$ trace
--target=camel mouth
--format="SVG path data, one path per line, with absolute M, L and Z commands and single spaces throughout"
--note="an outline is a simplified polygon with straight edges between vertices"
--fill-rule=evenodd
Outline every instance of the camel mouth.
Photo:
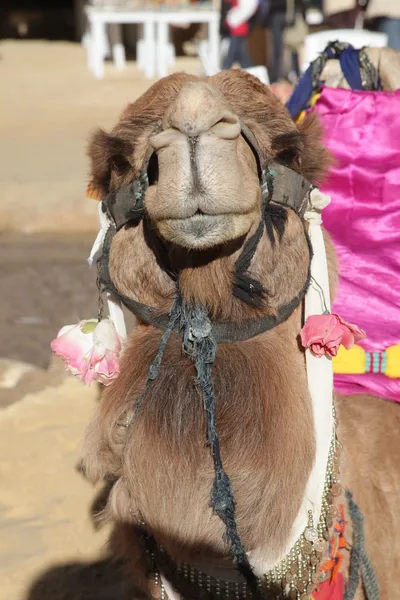
M 207 215 L 198 210 L 193 216 L 175 219 L 166 219 L 159 223 L 158 226 L 160 233 L 170 241 L 175 243 L 181 246 L 201 249 L 213 245 L 216 241 L 220 239 L 221 230 L 229 217 L 229 215 Z
M 206 214 L 200 208 L 191 216 L 180 218 L 175 218 L 165 219 L 166 222 L 180 226 L 189 233 L 190 232 L 199 237 L 206 234 L 219 224 L 220 220 L 235 216 L 232 214 Z
M 194 215 L 184 218 L 177 218 L 165 219 L 157 223 L 157 227 L 162 237 L 176 245 L 190 249 L 197 249 L 201 250 L 229 242 L 246 234 L 252 225 L 252 217 L 232 213 L 215 215 L 205 214 L 199 209 Z

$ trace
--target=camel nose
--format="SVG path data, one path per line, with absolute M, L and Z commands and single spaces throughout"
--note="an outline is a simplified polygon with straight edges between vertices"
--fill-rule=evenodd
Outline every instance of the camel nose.
M 235 139 L 240 135 L 241 129 L 239 119 L 228 106 L 224 98 L 208 85 L 203 82 L 190 82 L 183 87 L 171 109 L 166 115 L 164 121 L 164 129 L 172 128 L 177 130 L 189 137 L 195 137 L 208 132 L 225 139 Z

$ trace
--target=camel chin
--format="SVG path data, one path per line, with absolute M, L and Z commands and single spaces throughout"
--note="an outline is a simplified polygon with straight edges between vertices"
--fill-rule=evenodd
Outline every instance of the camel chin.
M 209 215 L 197 214 L 191 217 L 182 219 L 167 219 L 155 224 L 161 236 L 168 241 L 178 246 L 192 250 L 204 250 L 242 237 L 247 235 L 254 221 L 254 215 L 236 215 L 232 214 L 216 215 Z

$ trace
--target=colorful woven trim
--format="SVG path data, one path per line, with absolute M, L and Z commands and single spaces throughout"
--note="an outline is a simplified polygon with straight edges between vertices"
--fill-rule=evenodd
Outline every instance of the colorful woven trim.
M 296 123 L 300 123 L 306 116 L 309 109 L 314 107 L 316 103 L 321 95 L 321 93 L 319 92 L 313 95 L 310 100 L 307 108 L 306 109 L 301 111 L 296 119 Z
M 347 351 L 343 346 L 340 346 L 337 356 L 333 358 L 333 368 L 335 374 L 362 374 L 366 373 L 381 374 L 393 379 L 400 378 L 400 345 L 391 346 L 382 351 L 366 352 L 361 346 L 355 345 Z
M 337 517 L 329 543 L 328 559 L 320 566 L 317 581 L 317 589 L 312 595 L 310 600 L 342 600 L 344 593 L 344 580 L 343 575 L 340 571 L 344 555 L 342 551 L 350 549 L 345 538 L 345 526 L 344 505 L 338 505 L 337 510 Z
M 319 587 L 317 592 L 315 594 L 311 595 L 310 600 L 343 600 L 344 596 L 344 578 L 342 573 L 339 573 L 336 579 L 334 584 L 332 584 L 328 581 L 323 582 Z
M 365 369 L 367 373 L 379 373 L 384 374 L 386 369 L 387 361 L 387 357 L 386 352 L 366 352 L 366 364 Z

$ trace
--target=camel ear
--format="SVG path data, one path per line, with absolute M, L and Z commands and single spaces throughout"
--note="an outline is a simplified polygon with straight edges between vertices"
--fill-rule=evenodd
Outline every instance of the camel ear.
M 322 139 L 322 129 L 317 114 L 310 114 L 298 125 L 297 129 L 279 135 L 274 138 L 272 142 L 272 148 L 275 160 L 280 164 L 291 168 L 301 174 L 307 179 L 314 183 L 319 183 L 324 177 L 332 161 L 329 151 L 323 146 Z
M 100 129 L 93 134 L 89 144 L 88 153 L 91 160 L 91 171 L 92 177 L 86 192 L 87 196 L 100 201 L 109 191 L 111 176 L 113 171 L 120 173 L 131 167 L 127 157 L 132 151 L 132 147 L 130 143 L 117 136 L 111 135 Z
M 329 168 L 333 163 L 333 157 L 324 145 L 322 140 L 323 134 L 323 129 L 317 114 L 313 113 L 309 113 L 298 125 L 298 130 L 302 138 L 303 149 L 299 155 L 297 165 L 294 167 L 308 179 L 314 183 L 321 183 L 325 178 Z

